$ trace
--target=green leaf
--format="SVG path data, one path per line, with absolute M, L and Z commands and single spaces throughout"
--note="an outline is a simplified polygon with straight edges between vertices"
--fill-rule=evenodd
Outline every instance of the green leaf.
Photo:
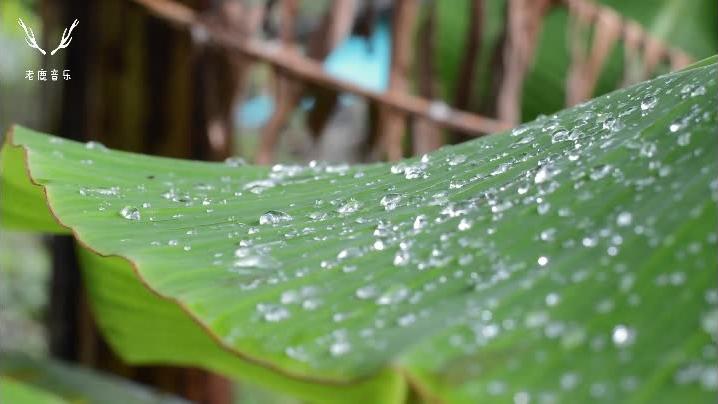
M 61 404 L 66 402 L 60 398 L 49 393 L 17 381 L 11 378 L 0 376 L 0 402 L 18 404 Z
M 3 150 L 3 184 L 15 182 L 18 195 L 3 195 L 3 223 L 18 225 L 31 218 L 34 229 L 58 230 L 53 216 L 78 239 L 89 292 L 98 323 L 114 348 L 132 363 L 193 364 L 317 402 L 403 402 L 409 388 L 419 399 L 461 403 L 508 401 L 523 402 L 711 402 L 718 386 L 715 349 L 718 291 L 715 286 L 717 170 L 716 129 L 716 59 L 627 89 L 501 134 L 442 149 L 427 156 L 390 165 L 329 166 L 325 165 L 260 167 L 180 161 L 112 151 L 15 128 Z M 51 213 L 24 208 L 44 193 Z
M 173 397 L 167 394 L 154 392 L 146 387 L 119 378 L 53 360 L 32 358 L 21 354 L 2 352 L 0 356 L 0 402 L 12 404 L 63 403 L 145 404 L 188 404 L 186 400 Z

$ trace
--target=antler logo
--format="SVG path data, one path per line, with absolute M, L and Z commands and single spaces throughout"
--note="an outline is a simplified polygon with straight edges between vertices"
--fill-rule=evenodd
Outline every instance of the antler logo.
M 42 55 L 46 55 L 46 51 L 40 47 L 37 43 L 35 36 L 31 28 L 27 27 L 20 17 L 18 19 L 18 23 L 25 33 L 25 38 L 26 42 L 30 48 L 37 49 Z M 75 19 L 70 27 L 64 29 L 61 40 L 59 44 L 50 54 L 54 55 L 61 49 L 67 48 L 72 41 L 72 37 L 71 35 L 74 28 L 79 24 L 79 20 Z
M 42 55 L 46 55 L 46 52 L 38 45 L 32 29 L 28 28 L 24 23 L 21 18 L 18 18 L 18 23 L 25 33 L 26 37 L 25 39 L 27 44 L 32 48 L 39 50 Z

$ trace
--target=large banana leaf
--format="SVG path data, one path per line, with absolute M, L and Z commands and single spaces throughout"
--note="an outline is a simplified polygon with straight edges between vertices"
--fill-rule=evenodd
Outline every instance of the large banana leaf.
M 714 0 L 601 0 L 597 2 L 612 8 L 625 17 L 639 22 L 653 36 L 671 46 L 679 48 L 698 58 L 706 58 L 718 50 L 718 23 Z M 530 121 L 541 114 L 549 114 L 562 109 L 565 104 L 565 83 L 571 61 L 569 46 L 572 34 L 568 26 L 568 16 L 565 9 L 557 8 L 544 19 L 533 66 L 525 81 L 522 103 L 523 118 Z M 438 18 L 436 43 L 437 49 L 436 61 L 445 97 L 452 98 L 457 87 L 467 83 L 457 83 L 458 66 L 462 61 L 466 31 L 469 24 L 469 0 L 437 1 Z M 488 73 L 491 56 L 503 26 L 505 0 L 489 0 L 485 3 L 485 16 L 482 28 L 482 53 L 477 67 L 481 74 L 477 87 L 480 92 L 485 93 L 492 78 Z M 607 60 L 596 86 L 595 95 L 601 95 L 613 90 L 621 83 L 624 65 L 622 45 L 619 41 Z
M 108 150 L 97 144 L 80 144 L 15 127 L 2 151 L 2 219 L 5 226 L 74 234 L 80 245 L 85 277 L 99 325 L 114 348 L 129 362 L 193 364 L 314 401 L 398 403 L 411 398 L 461 403 L 490 402 L 712 402 L 718 385 L 715 342 L 718 319 L 716 234 L 718 179 L 716 140 L 716 58 L 695 67 L 626 89 L 518 128 L 398 163 L 351 166 L 246 166 L 235 160 L 222 164 L 170 160 Z
M 7 404 L 73 403 L 131 404 L 189 404 L 186 400 L 153 391 L 146 387 L 112 376 L 52 360 L 32 358 L 21 354 L 2 352 L 0 356 L 0 403 Z
M 62 404 L 67 402 L 57 396 L 37 388 L 17 381 L 13 379 L 0 376 L 0 402 L 6 403 L 31 404 Z

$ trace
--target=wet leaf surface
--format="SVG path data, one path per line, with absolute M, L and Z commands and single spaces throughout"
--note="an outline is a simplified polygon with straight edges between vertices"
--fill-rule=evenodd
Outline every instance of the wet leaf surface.
M 716 286 L 716 201 L 718 197 L 716 134 L 716 67 L 714 59 L 692 69 L 658 78 L 514 129 L 392 165 L 333 166 L 315 162 L 307 166 L 279 165 L 269 168 L 239 164 L 235 159 L 219 164 L 171 160 L 111 151 L 97 144 L 79 144 L 16 127 L 3 151 L 3 224 L 52 231 L 71 229 L 82 245 L 85 274 L 99 323 L 115 349 L 130 361 L 194 364 L 319 401 L 395 402 L 403 400 L 407 383 L 424 398 L 440 398 L 447 402 L 711 402 L 718 387 L 715 344 L 718 327 L 718 290 Z M 60 228 L 45 207 L 43 191 Z

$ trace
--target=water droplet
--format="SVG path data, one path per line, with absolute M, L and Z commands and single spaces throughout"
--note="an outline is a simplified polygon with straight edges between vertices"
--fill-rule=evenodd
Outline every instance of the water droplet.
M 399 326 L 404 327 L 410 326 L 412 324 L 416 322 L 416 315 L 412 313 L 409 313 L 398 318 L 397 323 Z
M 270 210 L 260 216 L 259 221 L 259 225 L 276 225 L 284 222 L 288 222 L 293 220 L 292 216 L 284 212 L 274 210 Z
M 582 244 L 584 247 L 591 248 L 597 246 L 598 242 L 598 237 L 594 236 L 587 236 L 582 239 Z
M 341 340 L 339 341 L 335 341 L 330 347 L 330 351 L 331 355 L 335 357 L 339 356 L 343 356 L 351 351 L 351 344 L 347 341 Z
M 718 390 L 718 367 L 714 366 L 708 366 L 702 371 L 700 379 L 701 379 L 701 384 L 704 389 L 708 391 L 714 391 Z
M 672 122 L 669 126 L 669 130 L 672 134 L 673 133 L 677 132 L 682 129 L 685 125 L 681 120 L 679 120 Z
M 540 240 L 547 242 L 551 242 L 555 240 L 556 229 L 554 228 L 550 228 L 541 232 L 539 236 Z
M 375 300 L 378 305 L 388 305 L 395 304 L 405 299 L 409 294 L 409 289 L 403 286 L 392 288 L 387 291 L 383 293 Z
M 276 181 L 269 179 L 259 180 L 250 182 L 244 185 L 243 189 L 248 191 L 254 194 L 261 194 L 268 189 L 272 188 L 276 186 Z
M 543 215 L 547 214 L 550 210 L 551 205 L 547 202 L 544 202 L 537 205 L 537 211 L 539 215 Z
M 562 375 L 560 379 L 560 383 L 561 387 L 565 390 L 571 390 L 575 388 L 578 384 L 580 378 L 577 374 L 572 372 L 569 372 Z
M 362 255 L 362 251 L 360 248 L 356 247 L 349 247 L 340 251 L 337 255 L 337 259 L 341 261 L 344 260 L 351 258 L 359 257 Z
M 561 171 L 559 170 L 547 165 L 540 168 L 536 173 L 534 177 L 534 184 L 540 184 L 548 181 Z
M 393 264 L 396 266 L 404 266 L 408 264 L 410 260 L 410 255 L 408 251 L 402 250 L 400 250 L 396 252 L 396 253 L 393 260 Z
M 468 230 L 472 227 L 473 223 L 473 221 L 467 218 L 462 218 L 457 226 L 459 231 L 464 231 Z
M 448 165 L 451 166 L 456 166 L 463 163 L 467 160 L 467 156 L 462 154 L 457 154 L 451 156 L 447 158 Z
M 526 392 L 521 391 L 523 392 L 518 392 L 514 394 L 513 399 L 514 404 L 529 404 L 531 400 L 531 396 Z
M 701 321 L 701 325 L 704 331 L 710 335 L 711 335 L 714 341 L 718 342 L 718 309 L 714 309 L 702 316 Z
M 688 146 L 690 143 L 691 138 L 691 134 L 690 132 L 686 132 L 679 135 L 677 140 L 677 144 L 681 146 Z
M 657 151 L 657 147 L 655 143 L 649 142 L 645 142 L 642 146 L 640 150 L 640 154 L 641 156 L 650 158 L 654 156 L 655 155 Z
M 426 170 L 424 165 L 415 165 L 411 166 L 407 166 L 404 170 L 404 175 L 406 179 L 428 178 L 428 175 L 425 170 Z
M 569 131 L 568 131 L 564 129 L 559 129 L 552 134 L 551 141 L 553 144 L 569 140 Z
M 274 304 L 267 304 L 259 303 L 256 307 L 257 310 L 261 315 L 264 320 L 270 322 L 277 322 L 281 321 L 290 317 L 290 313 L 288 309 L 282 305 Z
M 612 166 L 607 164 L 600 164 L 593 167 L 588 177 L 593 180 L 598 180 L 602 179 L 608 175 L 612 172 Z
M 355 293 L 356 297 L 363 300 L 372 298 L 377 295 L 378 291 L 378 289 L 373 285 L 367 285 L 361 287 L 357 289 Z
M 560 296 L 556 293 L 550 293 L 546 296 L 545 301 L 546 305 L 550 306 L 554 306 L 558 304 L 560 301 Z
M 234 156 L 226 159 L 224 160 L 225 164 L 231 167 L 238 167 L 246 165 L 246 161 L 242 158 L 240 157 Z
M 120 191 L 118 187 L 114 187 L 104 188 L 103 187 L 97 188 L 90 188 L 82 187 L 79 191 L 80 194 L 84 196 L 108 196 L 113 197 L 118 196 Z
M 402 197 L 400 194 L 394 193 L 389 194 L 385 195 L 381 198 L 380 203 L 384 208 L 385 210 L 390 211 L 396 209 L 401 201 Z
M 103 144 L 99 142 L 95 141 L 88 141 L 85 145 L 86 149 L 95 150 L 106 151 L 107 147 Z
M 423 215 L 418 215 L 415 219 L 413 225 L 413 229 L 415 230 L 419 230 L 427 226 L 429 222 L 428 218 L 427 216 L 422 214 Z
M 280 262 L 270 256 L 264 255 L 255 254 L 251 254 L 240 258 L 234 261 L 233 266 L 235 268 L 240 269 L 240 271 L 235 270 L 234 272 L 242 273 L 241 269 L 249 269 L 253 268 L 264 269 L 271 269 L 276 268 L 280 266 Z
M 690 94 L 691 97 L 693 97 L 706 94 L 706 90 L 704 86 L 700 85 L 696 87 L 695 88 Z
M 625 124 L 620 120 L 612 117 L 608 117 L 603 123 L 603 128 L 609 130 L 613 132 L 617 132 L 624 128 Z
M 404 171 L 406 167 L 406 164 L 402 162 L 391 166 L 390 168 L 390 172 L 393 174 L 402 174 Z
M 640 107 L 642 111 L 647 111 L 653 109 L 656 105 L 658 101 L 657 97 L 656 97 L 652 95 L 647 95 L 649 96 L 644 97 L 641 102 Z
M 459 179 L 452 179 L 449 184 L 449 189 L 459 189 L 463 187 L 467 183 L 465 180 Z
M 139 210 L 137 208 L 130 206 L 125 206 L 119 212 L 122 217 L 128 220 L 132 220 L 137 221 L 141 219 L 141 215 Z
M 353 213 L 357 211 L 361 208 L 362 204 L 358 201 L 352 198 L 347 201 L 343 204 L 337 209 L 337 212 L 341 214 L 348 214 Z
M 621 348 L 626 347 L 632 344 L 635 340 L 635 331 L 632 329 L 624 325 L 618 325 L 613 328 L 612 335 L 612 340 L 615 346 Z
M 625 227 L 625 226 L 629 226 L 632 222 L 632 214 L 629 212 L 621 212 L 617 217 L 616 221 L 618 226 Z
M 502 174 L 506 172 L 511 168 L 511 164 L 507 163 L 502 163 L 495 169 L 491 172 L 491 176 L 496 176 Z

